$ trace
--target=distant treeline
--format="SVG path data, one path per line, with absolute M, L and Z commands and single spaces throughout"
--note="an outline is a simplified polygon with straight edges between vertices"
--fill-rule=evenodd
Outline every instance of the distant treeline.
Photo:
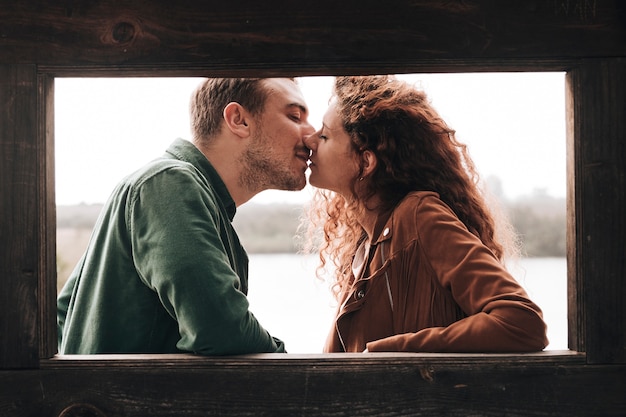
M 503 203 L 509 218 L 520 238 L 523 255 L 530 257 L 561 257 L 566 255 L 566 224 L 565 199 L 552 197 L 542 192 L 536 192 L 534 194 Z M 239 208 L 235 217 L 234 225 L 244 246 L 249 253 L 296 253 L 300 247 L 295 238 L 300 219 L 303 213 L 303 206 L 294 204 L 264 204 L 248 203 Z M 57 227 L 72 229 L 92 229 L 103 205 L 93 205 L 81 204 L 72 206 L 57 206 Z
M 555 198 L 540 192 L 505 204 L 505 209 L 514 228 L 520 239 L 523 255 L 529 257 L 564 257 L 566 253 L 566 203 L 564 198 Z

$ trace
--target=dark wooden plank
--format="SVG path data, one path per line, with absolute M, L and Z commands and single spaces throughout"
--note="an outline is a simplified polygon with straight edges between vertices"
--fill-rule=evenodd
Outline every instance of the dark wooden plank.
M 451 69 L 456 64 L 473 64 L 477 69 L 536 62 L 574 59 L 587 57 L 626 56 L 626 20 L 623 4 L 614 0 L 516 1 L 471 0 L 459 2 L 389 0 L 384 2 L 355 0 L 344 1 L 286 2 L 281 0 L 225 2 L 141 0 L 131 2 L 75 0 L 70 2 L 30 1 L 4 2 L 0 10 L 0 61 L 17 63 L 36 63 L 43 66 L 98 68 L 190 68 L 233 71 L 238 68 L 268 71 L 288 71 L 302 75 L 323 72 L 378 72 L 382 67 L 401 71 L 404 65 L 429 69 Z
M 195 367 L 219 363 L 239 367 L 244 367 L 259 363 L 266 364 L 292 364 L 300 360 L 306 361 L 310 364 L 316 364 L 320 362 L 325 364 L 348 365 L 352 363 L 363 364 L 363 358 L 367 358 L 398 363 L 425 364 L 433 363 L 474 366 L 478 364 L 522 364 L 531 363 L 537 365 L 560 364 L 581 365 L 586 363 L 585 354 L 568 350 L 518 354 L 512 353 L 421 353 L 399 352 L 379 352 L 366 355 L 359 353 L 331 354 L 271 354 L 267 353 L 242 355 L 226 357 L 210 357 L 191 354 L 110 354 L 86 355 L 58 355 L 48 360 L 42 360 L 41 367 L 47 369 L 96 367 L 138 367 L 151 365 L 177 368 L 189 366 Z
M 582 261 L 579 255 L 581 251 L 578 228 L 581 219 L 579 215 L 582 196 L 581 190 L 577 190 L 576 180 L 577 176 L 576 161 L 580 156 L 581 139 L 575 130 L 576 123 L 574 115 L 580 112 L 576 109 L 575 96 L 579 90 L 574 88 L 574 81 L 571 70 L 566 76 L 565 100 L 566 108 L 566 207 L 567 275 L 568 331 L 568 348 L 577 351 L 584 351 L 585 346 L 584 339 L 584 300 L 582 296 L 582 274 L 578 272 L 582 270 Z
M 40 347 L 39 358 L 48 358 L 57 353 L 56 310 L 57 279 L 56 240 L 55 165 L 54 138 L 54 78 L 42 73 L 38 78 L 37 111 L 37 117 L 41 122 L 37 124 L 38 133 L 36 137 L 37 143 L 37 168 L 38 176 L 36 185 L 37 199 L 37 218 L 40 219 L 38 233 L 40 241 L 38 248 L 39 272 L 38 291 Z
M 408 416 L 413 415 L 480 416 L 529 416 L 622 415 L 626 412 L 626 366 L 593 366 L 577 363 L 575 357 L 527 357 L 517 361 L 514 356 L 491 358 L 487 355 L 440 357 L 436 355 L 337 355 L 311 357 L 283 355 L 230 358 L 177 359 L 170 357 L 163 363 L 153 359 L 129 361 L 126 366 L 93 366 L 87 361 L 71 361 L 65 366 L 49 364 L 40 370 L 0 371 L 0 413 L 4 416 L 58 415 L 69 407 L 81 405 L 84 415 L 119 416 L 199 416 L 222 415 L 257 416 Z
M 38 301 L 39 253 L 40 245 L 39 234 L 40 220 L 38 216 L 38 170 L 41 162 L 37 145 L 37 75 L 35 65 L 0 65 L 0 288 L 0 368 L 14 368 L 35 367 L 39 364 Z
M 588 363 L 626 363 L 626 259 L 626 144 L 626 59 L 614 59 L 587 63 L 572 70 L 567 76 L 569 97 L 568 151 L 573 179 L 571 175 L 568 186 L 573 204 L 576 208 L 568 228 L 571 234 L 570 248 L 575 248 L 569 259 L 570 278 L 569 293 L 570 348 L 587 352 Z

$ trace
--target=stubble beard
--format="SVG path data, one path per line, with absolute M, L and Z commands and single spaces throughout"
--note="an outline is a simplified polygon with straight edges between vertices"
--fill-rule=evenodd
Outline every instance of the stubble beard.
M 271 146 L 272 138 L 265 135 L 261 129 L 256 137 L 242 155 L 238 162 L 242 164 L 242 172 L 240 178 L 241 185 L 250 191 L 256 193 L 268 189 L 289 190 L 293 191 L 302 189 L 306 185 L 306 181 L 304 173 L 294 172 L 290 167 L 290 163 L 291 155 L 286 157 L 282 157 L 275 155 L 274 150 Z

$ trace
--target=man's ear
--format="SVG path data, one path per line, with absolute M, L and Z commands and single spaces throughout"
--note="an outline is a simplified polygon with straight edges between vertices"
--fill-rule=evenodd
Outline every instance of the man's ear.
M 363 169 L 362 176 L 365 177 L 371 175 L 374 171 L 377 165 L 377 158 L 375 154 L 370 150 L 365 150 L 361 156 L 363 163 Z
M 248 137 L 250 134 L 249 122 L 250 118 L 249 113 L 239 103 L 231 102 L 224 108 L 223 116 L 226 127 L 234 134 L 241 137 Z

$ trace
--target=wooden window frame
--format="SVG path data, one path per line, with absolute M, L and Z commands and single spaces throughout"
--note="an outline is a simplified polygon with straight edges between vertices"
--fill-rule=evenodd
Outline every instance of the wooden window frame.
M 282 2 L 236 4 L 223 3 L 207 10 L 203 2 L 182 2 L 179 9 L 168 10 L 169 2 L 88 2 L 80 0 L 61 5 L 23 1 L 0 9 L 3 25 L 0 45 L 0 155 L 0 201 L 2 234 L 12 241 L 0 241 L 0 277 L 4 287 L 0 294 L 0 410 L 20 410 L 20 415 L 74 415 L 82 409 L 98 415 L 143 415 L 148 407 L 156 415 L 176 414 L 176 404 L 183 405 L 187 415 L 250 414 L 364 415 L 413 413 L 460 415 L 476 414 L 559 415 L 617 415 L 626 412 L 623 394 L 626 383 L 626 280 L 625 251 L 626 160 L 626 52 L 623 7 L 610 0 L 554 2 L 494 2 L 483 0 L 456 2 L 400 2 L 386 5 L 386 16 L 343 2 L 288 5 Z M 491 71 L 566 71 L 567 144 L 568 338 L 570 351 L 515 355 L 422 354 L 252 355 L 223 358 L 198 357 L 190 355 L 61 357 L 56 355 L 56 215 L 54 192 L 54 81 L 55 77 L 112 76 L 297 76 L 373 73 L 480 72 Z M 305 26 L 279 13 L 265 14 L 272 4 L 304 18 Z
M 596 132 L 597 128 L 576 122 L 578 114 L 589 113 L 591 103 L 598 103 L 585 94 L 592 79 L 605 86 L 613 66 L 604 62 L 565 67 L 561 65 L 533 66 L 532 71 L 566 71 L 567 149 L 568 331 L 569 351 L 550 351 L 532 354 L 450 354 L 396 353 L 319 355 L 261 354 L 222 358 L 199 357 L 192 355 L 120 355 L 56 356 L 56 334 L 54 330 L 56 288 L 53 270 L 55 223 L 49 214 L 54 212 L 50 187 L 53 182 L 53 156 L 54 139 L 52 99 L 54 79 L 59 73 L 38 72 L 39 107 L 43 145 L 40 162 L 45 160 L 46 186 L 40 201 L 48 201 L 39 209 L 48 214 L 48 221 L 40 230 L 42 259 L 47 260 L 41 279 L 42 322 L 49 324 L 40 328 L 41 345 L 39 366 L 44 375 L 81 375 L 80 381 L 96 382 L 89 376 L 94 371 L 98 379 L 105 378 L 113 392 L 122 392 L 124 386 L 142 379 L 167 375 L 168 383 L 151 391 L 160 395 L 169 388 L 169 400 L 187 402 L 200 408 L 217 406 L 198 400 L 196 394 L 181 390 L 171 391 L 171 381 L 178 381 L 182 387 L 189 378 L 212 375 L 222 383 L 202 385 L 204 390 L 226 396 L 236 391 L 238 382 L 245 371 L 257 383 L 268 384 L 274 396 L 280 388 L 271 384 L 272 379 L 300 387 L 303 380 L 311 378 L 319 384 L 337 387 L 334 378 L 338 375 L 352 383 L 373 377 L 384 392 L 399 392 L 396 405 L 386 405 L 389 411 L 399 411 L 414 404 L 406 403 L 406 394 L 401 387 L 418 385 L 422 394 L 441 399 L 447 395 L 458 396 L 459 391 L 471 386 L 471 395 L 483 402 L 499 396 L 493 407 L 510 407 L 510 397 L 499 395 L 507 389 L 523 396 L 515 400 L 516 405 L 529 400 L 525 387 L 529 377 L 539 392 L 557 384 L 562 388 L 558 392 L 575 391 L 582 380 L 589 377 L 587 365 L 609 363 L 614 357 L 604 344 L 595 343 L 607 336 L 606 329 L 596 333 L 588 324 L 598 319 L 593 310 L 587 309 L 590 277 L 595 291 L 601 290 L 598 263 L 584 263 L 590 251 L 596 256 L 594 246 L 587 244 L 584 231 L 594 227 L 595 216 L 585 217 L 585 201 L 581 196 L 598 185 L 592 180 L 576 181 L 590 165 L 588 151 L 581 137 L 587 132 Z M 603 383 L 588 387 L 590 396 L 609 399 L 618 394 L 619 386 Z M 602 378 L 618 378 L 624 367 L 616 367 L 602 373 Z M 571 408 L 561 406 L 556 412 L 581 412 L 581 403 L 572 403 Z M 297 409 L 300 398 L 282 403 L 282 407 Z M 194 76 L 198 74 L 178 71 L 168 76 Z M 59 384 L 72 384 L 66 377 L 53 378 Z M 450 411 L 443 401 L 435 400 L 440 410 Z M 381 397 L 377 389 L 368 391 L 370 398 Z M 406 67 L 407 72 L 425 72 L 419 67 Z M 64 71 L 61 76 L 77 76 L 86 74 Z M 611 157 L 612 151 L 607 147 L 601 158 Z M 318 390 L 314 397 L 315 407 L 320 407 Z M 257 407 L 271 409 L 272 403 L 261 403 Z M 394 69 L 381 67 L 378 73 L 390 72 Z M 114 75 L 100 69 L 98 75 Z M 371 409 L 371 402 L 367 402 L 364 411 Z M 318 409 L 330 413 L 330 406 Z M 480 383 L 485 378 L 491 379 L 489 384 Z M 248 406 L 243 406 L 238 412 L 245 413 Z M 587 411 L 598 412 L 595 405 Z M 340 400 L 354 405 L 346 397 Z M 607 293 L 605 298 L 610 303 L 611 295 Z M 129 406 L 122 401 L 118 407 Z M 135 395 L 147 395 L 143 390 Z

